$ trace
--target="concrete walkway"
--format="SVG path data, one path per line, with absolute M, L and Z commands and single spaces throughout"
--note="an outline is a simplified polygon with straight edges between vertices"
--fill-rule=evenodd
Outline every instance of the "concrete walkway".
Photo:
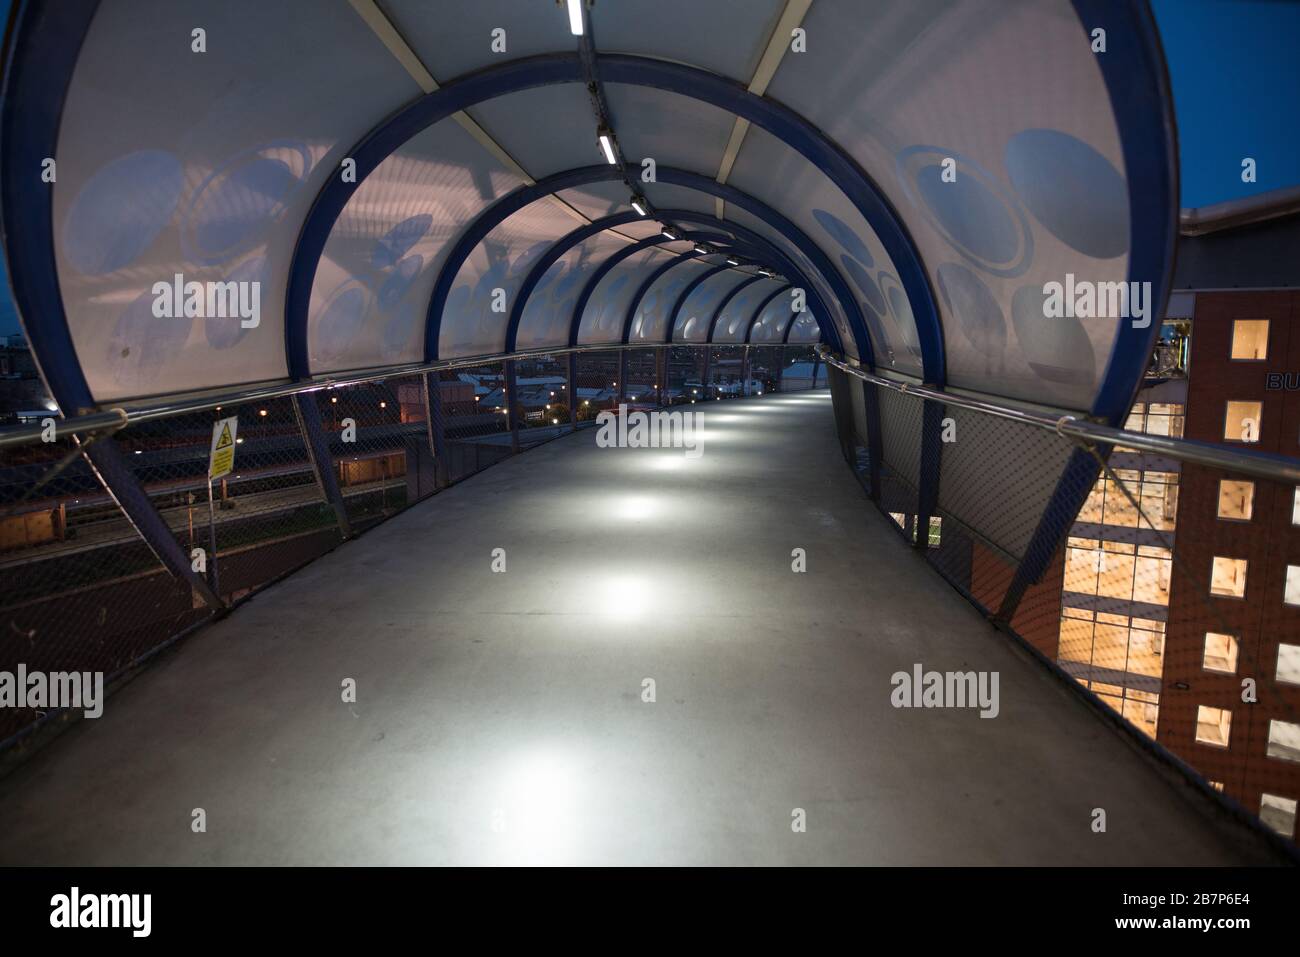
M 0 862 L 55 864 L 439 864 L 548 863 L 689 864 L 1202 864 L 1247 862 L 1251 858 L 1124 741 L 991 628 L 900 540 L 871 506 L 839 457 L 826 392 L 775 396 L 709 405 L 704 452 L 597 448 L 593 430 L 563 438 L 489 469 L 343 546 L 192 638 L 110 699 L 101 720 L 81 722 L 0 783 Z M 1000 715 L 982 720 L 975 710 L 893 709 L 890 676 L 919 662 L 927 669 L 1000 672 Z M 791 549 L 806 549 L 807 574 L 791 572 Z M 1108 832 L 1092 833 L 1092 808 L 1106 809 Z M 206 811 L 206 834 L 191 830 L 194 808 Z M 356 703 L 341 701 L 344 680 L 356 680 Z M 496 548 L 505 549 L 505 573 L 491 571 Z M 799 808 L 807 831 L 791 829 Z

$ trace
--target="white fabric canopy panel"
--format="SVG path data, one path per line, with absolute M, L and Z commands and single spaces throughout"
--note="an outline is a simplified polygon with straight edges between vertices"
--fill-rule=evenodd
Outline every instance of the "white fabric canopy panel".
M 757 310 L 766 298 L 787 284 L 781 280 L 761 279 L 748 285 L 733 295 L 723 308 L 716 323 L 712 341 L 719 342 L 744 343 L 751 324 L 755 320 Z
M 788 324 L 794 315 L 791 296 L 787 293 L 782 293 L 774 298 L 764 307 L 755 324 L 751 336 L 751 341 L 755 343 L 780 344 Z
M 625 320 L 633 299 L 643 280 L 659 267 L 679 255 L 690 250 L 692 246 L 684 241 L 649 248 L 633 254 L 609 270 L 592 292 L 580 321 L 578 340 L 580 344 L 612 343 L 621 342 Z
M 736 269 L 725 269 L 705 279 L 690 292 L 675 315 L 666 318 L 673 323 L 673 341 L 706 341 L 713 317 L 724 298 L 744 282 L 752 278 L 752 274 Z M 716 268 L 716 264 L 710 264 L 710 268 Z M 675 297 L 669 307 L 677 301 Z
M 717 265 L 717 261 L 706 257 L 681 261 L 670 268 L 652 282 L 636 305 L 629 334 L 629 341 L 647 342 L 663 342 L 667 337 L 671 318 L 669 311 L 692 281 Z
M 474 249 L 457 272 L 446 301 L 439 336 L 439 357 L 449 358 L 500 353 L 504 348 L 509 313 L 522 282 L 533 264 L 576 223 L 552 202 L 543 200 L 527 205 L 496 227 Z
M 761 129 L 751 129 L 739 154 L 729 182 L 751 194 L 778 205 L 827 255 L 862 310 L 878 366 L 916 376 L 921 376 L 921 352 L 915 322 L 897 277 L 898 269 L 862 215 L 828 177 L 787 146 Z M 901 317 L 883 289 L 892 288 L 902 295 Z M 799 196 L 799 204 L 790 203 L 789 198 Z
M 52 193 L 55 257 L 66 322 L 93 397 L 101 402 L 285 377 L 284 318 L 286 274 L 303 219 L 327 177 L 334 174 L 343 155 L 375 122 L 420 92 L 411 79 L 344 3 L 203 4 L 201 21 L 209 39 L 206 54 L 191 51 L 196 6 L 167 0 L 105 0 L 98 8 L 82 46 L 61 117 Z M 258 282 L 258 319 L 154 316 L 155 283 L 173 283 L 177 274 L 186 282 Z M 286 90 L 286 57 L 293 62 L 293 85 Z
M 607 258 L 630 244 L 627 240 L 605 231 L 573 247 L 548 268 L 532 291 L 524 307 L 517 333 L 516 349 L 543 348 L 567 343 L 577 300 L 585 283 Z
M 311 369 L 322 372 L 418 361 L 423 358 L 425 319 L 435 279 L 463 225 L 478 216 L 487 206 L 520 185 L 517 176 L 505 168 L 453 120 L 445 120 L 417 136 L 371 174 L 348 202 L 327 242 L 313 285 L 308 324 Z
M 815 315 L 810 312 L 802 312 L 795 317 L 790 328 L 787 342 L 792 344 L 796 343 L 803 344 L 817 342 L 820 338 L 820 329 Z
M 846 0 L 813 3 L 803 23 L 818 55 L 784 57 L 767 94 L 801 113 L 845 148 L 874 179 L 898 211 L 921 254 L 942 313 L 949 383 L 981 391 L 1077 410 L 1090 407 L 1123 319 L 1044 318 L 1041 291 L 1046 282 L 1065 282 L 1067 272 L 1097 283 L 1128 279 L 1129 193 L 1119 133 L 1097 56 L 1070 0 L 1009 3 L 1001 0 L 917 0 L 882 4 L 870 30 L 863 30 L 859 6 Z M 944 159 L 954 159 L 955 181 L 944 181 Z
M 59 175 L 51 186 L 53 281 L 62 310 L 48 319 L 19 302 L 27 326 L 65 322 L 75 355 L 53 357 L 78 371 L 99 403 L 307 375 L 493 353 L 503 348 L 511 299 L 529 265 L 576 226 L 627 209 L 629 189 L 642 189 L 655 207 L 713 215 L 719 201 L 708 191 L 640 180 L 641 159 L 725 182 L 776 211 L 761 217 L 728 200 L 725 217 L 776 245 L 802 275 L 848 355 L 911 378 L 923 375 L 923 360 L 946 384 L 1071 411 L 1119 408 L 1136 366 L 1127 357 L 1163 296 L 1167 276 L 1130 277 L 1131 259 L 1155 269 L 1169 258 L 1158 242 L 1163 192 L 1133 224 L 1122 131 L 1156 159 L 1130 147 L 1128 158 L 1153 187 L 1162 187 L 1160 122 L 1170 117 L 1167 101 L 1153 109 L 1145 131 L 1107 87 L 1116 63 L 1095 52 L 1073 0 L 880 0 L 867 18 L 853 0 L 822 0 L 790 7 L 778 0 L 628 0 L 587 8 L 601 92 L 633 182 L 595 182 L 534 204 L 493 229 L 455 276 L 435 344 L 423 341 L 434 283 L 451 247 L 487 208 L 513 188 L 579 167 L 603 167 L 591 89 L 568 73 L 536 87 L 489 86 L 465 106 L 468 128 L 449 118 L 401 143 L 320 223 L 309 217 L 346 157 L 436 85 L 509 64 L 512 77 L 543 68 L 527 57 L 561 54 L 574 72 L 578 46 L 561 7 L 515 0 L 287 0 L 274 4 L 188 0 L 105 0 L 88 10 L 85 40 L 74 52 L 54 136 Z M 184 281 L 257 285 L 257 320 L 155 316 L 156 286 L 180 275 Z M 1047 319 L 1043 289 L 1071 278 L 1098 285 L 1150 279 L 1145 315 Z M 665 252 L 634 255 L 603 278 L 581 319 L 580 341 L 617 341 L 631 296 Z M 1116 7 L 1113 38 L 1137 44 L 1131 78 L 1145 98 L 1161 97 L 1159 52 L 1139 11 Z M 674 319 L 661 313 L 699 264 L 657 282 L 633 317 L 636 341 L 660 339 Z M 563 297 L 529 306 L 520 334 L 534 348 L 564 345 Z M 566 255 L 538 289 L 546 295 L 597 270 L 605 240 Z M 610 80 L 618 53 L 656 58 L 635 67 L 647 84 Z M 797 12 L 806 49 L 772 33 L 784 12 Z M 730 110 L 764 96 L 768 118 L 738 125 Z M 43 366 L 66 339 L 31 336 Z M 694 79 L 668 81 L 665 61 L 707 71 Z M 619 228 L 631 240 L 655 235 L 649 219 Z M 182 41 L 200 21 L 207 41 L 201 54 Z M 787 108 L 781 139 L 761 127 Z M 311 236 L 309 262 L 295 259 L 299 241 Z M 805 313 L 791 334 L 798 341 L 812 329 Z M 292 268 L 295 312 L 285 313 Z

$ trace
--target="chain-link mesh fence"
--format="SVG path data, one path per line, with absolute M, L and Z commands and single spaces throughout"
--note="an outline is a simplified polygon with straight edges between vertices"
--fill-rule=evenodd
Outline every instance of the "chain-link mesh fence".
M 135 479 L 192 565 L 226 601 L 235 601 L 324 553 L 340 541 L 337 517 L 323 496 L 298 423 L 292 399 L 281 399 L 221 407 L 215 410 L 133 424 L 113 437 Z M 209 483 L 208 471 L 214 423 L 235 416 L 233 471 Z
M 744 377 L 743 346 L 715 345 L 708 349 L 708 368 L 706 382 L 706 397 L 710 400 L 717 400 L 742 396 L 744 392 Z
M 788 345 L 783 348 L 780 391 L 800 391 L 815 388 L 824 388 L 829 386 L 828 371 L 825 363 L 821 362 L 812 345 Z
M 327 438 L 330 460 L 328 464 L 352 532 L 360 532 L 395 513 L 435 488 L 435 471 L 427 440 L 428 430 L 420 378 L 406 377 L 318 391 L 310 394 Z
M 703 380 L 704 360 L 704 349 L 696 346 L 672 346 L 668 348 L 667 359 L 665 405 L 675 405 L 697 403 L 703 400 L 705 396 Z
M 597 415 L 603 410 L 616 409 L 619 403 L 620 352 L 614 349 L 580 354 L 576 356 L 576 384 L 574 388 L 574 398 L 576 405 L 576 420 L 579 426 L 594 424 Z
M 140 537 L 100 481 L 75 439 L 68 438 L 0 451 L 0 664 L 8 672 L 97 672 L 113 676 L 152 649 L 212 613 L 187 583 L 174 578 Z M 0 708 L 0 741 L 6 741 L 44 716 L 45 711 L 26 707 Z M 104 443 L 112 455 L 112 436 L 101 434 L 87 441 Z
M 445 466 L 445 483 L 458 481 L 504 459 L 512 453 L 506 394 L 505 368 L 502 362 L 427 373 L 427 387 L 432 413 L 434 441 L 443 444 L 441 449 L 435 447 L 435 455 L 441 451 Z
M 839 441 L 859 480 L 903 534 L 956 589 L 1138 732 L 1167 749 L 1213 787 L 1282 836 L 1295 840 L 1300 775 L 1300 539 L 1288 532 L 1300 522 L 1300 487 L 1188 464 L 1166 455 L 1089 443 L 1016 419 L 971 410 L 860 379 L 833 368 L 831 384 Z M 1129 430 L 1177 437 L 1182 434 L 1180 406 L 1139 403 L 1126 425 Z
M 515 363 L 515 420 L 518 424 L 520 446 L 529 447 L 559 436 L 571 430 L 570 415 L 570 385 L 568 381 L 568 357 L 563 355 L 549 355 L 522 359 Z
M 660 349 L 656 348 L 628 349 L 625 354 L 624 367 L 625 382 L 620 382 L 619 390 L 621 398 L 630 408 L 648 409 L 658 406 L 661 387 L 660 378 Z
M 748 347 L 748 377 L 755 385 L 755 394 L 769 394 L 780 390 L 780 381 L 783 370 L 782 346 L 753 345 Z
M 845 374 L 804 346 L 677 346 L 542 356 L 409 375 L 141 422 L 89 438 L 96 467 L 72 438 L 9 448 L 0 453 L 0 661 L 33 670 L 119 673 L 214 612 L 206 588 L 228 605 L 322 554 L 343 540 L 455 481 L 619 405 L 680 404 L 829 384 L 844 456 L 883 512 L 949 583 L 1117 716 L 1182 759 L 1214 787 L 1281 833 L 1293 837 L 1300 784 L 1300 550 L 1289 530 L 1300 523 L 1300 490 L 1284 483 L 1228 473 L 1133 449 L 1097 447 L 1013 417 L 995 415 Z M 207 478 L 214 423 L 233 415 L 238 421 L 233 470 L 210 485 Z M 125 477 L 158 523 L 150 540 L 100 481 L 105 469 Z M 1179 406 L 1139 402 L 1128 429 L 1178 437 L 1183 429 Z M 5 709 L 0 739 L 11 739 L 40 716 L 32 710 Z

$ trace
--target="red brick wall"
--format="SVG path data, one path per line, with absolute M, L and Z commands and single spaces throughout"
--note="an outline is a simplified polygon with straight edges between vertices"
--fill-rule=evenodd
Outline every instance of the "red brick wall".
M 1300 608 L 1282 604 L 1287 564 L 1300 564 L 1300 528 L 1291 524 L 1293 486 L 1256 480 L 1253 515 L 1248 523 L 1217 519 L 1218 483 L 1221 478 L 1246 478 L 1188 464 L 1182 472 L 1158 739 L 1256 813 L 1262 791 L 1300 799 L 1300 764 L 1265 757 L 1269 718 L 1300 722 L 1300 687 L 1274 684 L 1278 641 L 1300 644 Z M 1190 378 L 1186 416 L 1186 438 L 1221 444 L 1227 400 L 1250 400 L 1263 402 L 1260 442 L 1247 447 L 1300 457 L 1300 391 L 1267 391 L 1266 372 L 1300 373 L 1300 293 L 1284 292 L 1198 293 L 1193 324 Z M 1268 358 L 1259 362 L 1230 361 L 1234 319 L 1269 319 Z M 1208 587 L 1213 556 L 1248 559 L 1247 586 L 1243 600 L 1209 595 Z M 1206 630 L 1238 635 L 1239 664 L 1236 675 L 1218 675 L 1201 668 Z M 1195 724 L 1198 705 L 1231 709 L 1233 716 L 1228 750 L 1195 743 Z M 1258 680 L 1259 704 L 1249 705 L 1241 701 L 1241 680 L 1247 676 Z

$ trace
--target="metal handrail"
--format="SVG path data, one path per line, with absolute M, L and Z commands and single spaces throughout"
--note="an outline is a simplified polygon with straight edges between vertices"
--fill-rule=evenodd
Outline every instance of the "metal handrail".
M 923 398 L 1052 431 L 1062 436 L 1093 444 L 1112 446 L 1118 445 L 1197 464 L 1274 481 L 1300 484 L 1300 459 L 1249 449 L 1235 449 L 1200 441 L 1134 432 L 1067 414 L 1056 418 L 984 400 L 976 399 L 927 386 L 887 379 L 851 365 L 819 343 L 816 349 L 826 363 L 858 379 L 901 393 Z
M 208 393 L 160 401 L 156 404 L 130 407 L 117 406 L 98 412 L 62 417 L 53 412 L 55 438 L 117 430 L 130 425 L 249 402 L 273 399 L 322 390 L 347 387 L 409 375 L 556 355 L 677 347 L 771 346 L 779 348 L 784 344 L 762 343 L 643 342 L 582 345 L 532 349 L 395 366 L 372 370 L 331 374 L 297 382 L 283 382 L 217 394 Z M 39 425 L 0 428 L 0 449 L 40 442 L 46 429 Z M 813 344 L 787 343 L 785 348 Z

